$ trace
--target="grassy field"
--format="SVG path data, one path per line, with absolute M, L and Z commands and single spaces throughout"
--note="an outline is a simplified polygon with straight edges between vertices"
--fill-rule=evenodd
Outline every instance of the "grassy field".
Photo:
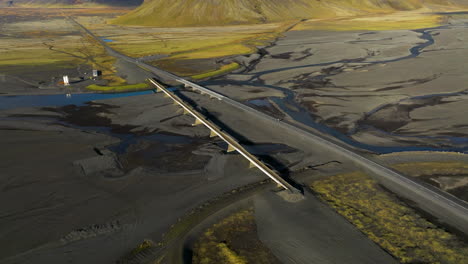
M 39 65 L 57 63 L 67 64 L 74 63 L 81 57 L 73 51 L 82 47 L 83 41 L 81 37 L 74 32 L 72 27 L 62 19 L 52 18 L 48 21 L 33 21 L 1 24 L 1 30 L 3 34 L 0 37 L 0 66 L 29 65 Z
M 305 16 L 285 15 L 280 19 L 268 19 L 264 21 L 272 21 L 287 20 L 280 23 L 272 24 L 240 26 L 176 28 L 161 30 L 152 34 L 148 27 L 149 32 L 138 31 L 133 34 L 129 31 L 125 34 L 112 34 L 113 40 L 110 45 L 129 56 L 140 57 L 157 54 L 169 55 L 167 58 L 155 60 L 151 64 L 184 76 L 198 76 L 210 72 L 221 70 L 219 66 L 207 65 L 195 60 L 211 59 L 243 54 L 255 53 L 255 46 L 264 45 L 278 36 L 290 25 Z M 308 14 L 319 19 L 312 19 L 298 24 L 293 30 L 389 30 L 425 28 L 438 26 L 442 23 L 444 18 L 439 15 L 431 15 L 434 11 L 449 10 L 454 10 L 459 7 L 449 5 L 443 0 L 426 1 L 424 4 L 419 0 L 405 1 L 397 0 L 378 2 L 371 0 L 363 1 L 357 9 L 355 1 L 335 0 L 325 4 L 312 1 L 313 10 L 308 10 Z M 160 16 L 153 16 L 150 20 L 145 20 L 143 13 L 149 12 L 153 14 L 162 11 L 148 8 L 156 2 L 149 1 L 133 12 L 118 19 L 115 23 L 167 26 L 233 24 L 220 18 L 221 23 L 209 22 L 197 20 L 185 23 L 184 19 L 190 20 L 190 16 L 185 16 L 169 25 L 153 23 L 152 19 L 160 20 Z M 250 3 L 229 1 L 229 8 L 240 4 L 244 8 L 251 8 Z M 281 14 L 277 12 L 268 11 L 269 7 L 261 11 L 266 13 L 271 12 L 270 16 Z M 136 13 L 140 14 L 136 21 L 127 20 Z M 203 8 L 201 3 L 193 8 Z M 288 7 L 296 5 L 293 0 Z M 252 23 L 252 19 L 246 19 L 246 22 Z M 188 12 L 185 8 L 179 12 Z M 429 3 L 441 5 L 426 5 Z M 195 4 L 195 0 L 188 4 Z M 261 0 L 257 5 L 262 5 Z M 177 13 L 173 17 L 181 15 Z M 193 64 L 199 65 L 195 68 Z
M 143 57 L 157 54 L 167 56 L 167 57 L 151 61 L 149 63 L 183 76 L 189 76 L 200 75 L 216 71 L 225 72 L 226 67 L 220 68 L 224 65 L 217 65 L 214 61 L 219 58 L 243 54 L 249 54 L 255 52 L 258 45 L 265 45 L 276 38 L 296 21 L 290 21 L 283 23 L 277 23 L 261 25 L 194 28 L 158 28 L 124 27 L 109 26 L 103 24 L 98 28 L 94 22 L 95 31 L 98 35 L 107 36 L 113 41 L 109 45 L 120 52 L 132 57 Z M 78 20 L 86 26 L 93 24 L 91 20 L 83 19 Z M 200 60 L 212 60 L 213 62 L 209 64 L 200 63 Z M 231 64 L 230 69 L 234 69 Z
M 26 7 L 4 8 L 0 8 L 0 17 L 12 16 L 27 17 L 44 17 L 51 18 L 62 17 L 64 12 L 68 15 L 75 16 L 83 15 L 81 16 L 110 16 L 114 17 L 118 15 L 123 15 L 129 12 L 131 8 L 116 7 L 94 8 L 86 8 L 82 7 L 66 8 L 67 9 L 59 8 L 51 8 L 40 6 L 29 7 L 25 6 Z
M 86 87 L 89 90 L 104 92 L 123 92 L 134 91 L 150 89 L 149 85 L 145 83 L 141 83 L 137 84 L 129 84 L 125 85 L 109 86 L 101 86 L 93 84 Z
M 413 162 L 397 164 L 392 166 L 394 168 L 404 173 L 409 175 L 419 177 L 417 176 L 432 175 L 468 175 L 468 163 L 461 162 L 457 162 L 453 161 L 454 162 Z
M 130 253 L 132 255 L 136 255 L 154 246 L 154 242 L 153 242 L 150 240 L 144 240 L 143 242 L 133 249 Z
M 170 246 L 172 242 L 185 236 L 192 229 L 214 213 L 237 201 L 243 197 L 247 197 L 260 190 L 265 190 L 270 182 L 270 180 L 264 180 L 254 184 L 243 186 L 225 193 L 222 195 L 207 201 L 201 204 L 182 217 L 175 223 L 171 227 L 164 235 L 160 241 L 155 243 L 145 243 L 145 240 L 137 246 L 130 252 L 121 258 L 120 261 L 124 262 L 133 260 L 137 254 L 141 252 L 147 252 L 153 250 L 162 250 L 165 246 Z M 160 259 L 155 261 L 155 263 L 164 263 L 160 261 L 165 261 L 171 264 L 171 257 L 169 252 L 169 255 L 163 255 Z M 253 239 L 251 235 L 249 239 Z
M 458 162 L 455 161 L 451 162 L 413 162 L 396 164 L 392 166 L 395 169 L 413 177 L 418 177 L 422 180 L 439 188 L 463 200 L 468 201 L 468 163 L 464 162 Z
M 115 66 L 116 58 L 108 55 L 104 48 L 95 40 L 89 36 L 84 37 L 89 44 L 86 49 L 89 55 L 82 58 L 87 60 L 84 62 L 90 65 L 94 68 L 102 70 L 102 78 L 108 81 L 108 86 L 119 86 L 125 84 L 126 82 L 125 80 L 117 75 Z
M 207 78 L 220 75 L 226 73 L 227 73 L 239 68 L 241 66 L 237 63 L 232 63 L 230 64 L 222 66 L 219 70 L 217 70 L 197 75 L 194 75 L 190 77 L 194 79 L 197 80 L 198 80 Z
M 176 58 L 209 58 L 251 52 L 251 46 L 254 44 L 262 44 L 278 36 L 288 27 L 297 21 L 290 21 L 283 23 L 274 23 L 261 25 L 239 26 L 211 27 L 181 28 L 152 28 L 130 27 L 109 27 L 98 30 L 98 34 L 103 35 L 108 35 L 112 34 L 112 41 L 109 45 L 126 54 L 133 57 L 140 57 L 148 55 L 163 54 L 174 56 Z
M 30 37 L 16 38 L 0 38 L 0 67 L 23 66 L 32 66 L 45 67 L 61 65 L 64 67 L 75 67 L 81 64 L 87 64 L 95 68 L 100 69 L 103 73 L 103 78 L 109 80 L 111 84 L 120 84 L 123 80 L 115 75 L 115 69 L 113 66 L 115 59 L 107 54 L 104 49 L 91 39 L 75 35 L 51 37 L 50 31 L 46 37 L 31 35 Z M 27 33 L 22 36 L 27 36 Z
M 41 9 L 36 13 L 30 9 L 15 8 L 11 10 L 0 9 L 0 14 L 14 17 L 9 21 L 3 21 L 0 25 L 2 32 L 0 39 L 0 67 L 5 68 L 13 67 L 18 68 L 22 66 L 29 69 L 33 66 L 37 67 L 54 69 L 59 66 L 65 68 L 78 68 L 82 65 L 88 65 L 93 68 L 101 70 L 103 79 L 108 80 L 110 85 L 121 85 L 126 81 L 117 76 L 114 66 L 115 59 L 107 54 L 101 45 L 87 35 L 82 36 L 79 31 L 64 18 L 61 9 L 47 10 L 45 11 Z M 73 10 L 73 12 L 81 14 L 82 10 Z M 27 18 L 27 21 L 22 21 L 23 17 Z
M 178 56 L 179 58 L 183 57 L 187 57 L 194 51 L 199 51 L 205 49 L 214 49 L 218 47 L 228 47 L 235 44 L 239 44 L 242 40 L 256 36 L 252 34 L 232 35 L 225 31 L 220 34 L 203 32 L 194 32 L 185 34 L 176 32 L 163 34 L 157 34 L 152 35 L 146 34 L 133 34 L 129 31 L 130 35 L 113 36 L 113 41 L 109 45 L 119 51 L 133 57 L 141 57 L 156 54 L 161 54 Z M 231 51 L 227 53 L 225 50 L 223 55 L 229 55 L 239 53 L 239 51 L 235 52 Z M 251 50 L 240 47 L 243 48 L 242 52 L 248 52 Z M 200 55 L 195 55 L 196 57 L 200 58 Z M 210 57 L 215 57 L 213 56 L 207 55 Z M 206 55 L 201 57 L 207 57 Z
M 192 264 L 216 264 L 220 263 L 233 264 L 255 263 L 260 264 L 275 263 L 279 263 L 277 259 L 272 255 L 268 248 L 263 245 L 258 239 L 256 233 L 256 226 L 252 208 L 238 212 L 229 216 L 205 231 L 197 241 L 193 249 L 193 255 Z
M 427 28 L 439 26 L 443 21 L 443 16 L 430 14 L 431 10 L 427 10 L 410 11 L 406 11 L 375 15 L 371 15 L 347 17 L 343 17 L 328 19 L 317 19 L 309 20 L 298 25 L 294 30 L 330 30 L 335 31 L 358 30 L 388 30 L 411 29 Z
M 321 198 L 376 243 L 403 263 L 468 263 L 468 245 L 460 240 L 454 235 L 424 219 L 392 194 L 385 191 L 373 180 L 366 175 L 359 172 L 338 175 L 315 181 L 311 185 L 314 191 L 318 193 Z

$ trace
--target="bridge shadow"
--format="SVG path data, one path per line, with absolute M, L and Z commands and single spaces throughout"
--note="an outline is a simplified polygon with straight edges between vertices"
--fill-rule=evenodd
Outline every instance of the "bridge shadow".
M 232 128 L 223 122 L 215 115 L 211 113 L 206 109 L 198 105 L 195 101 L 181 93 L 181 90 L 178 89 L 173 91 L 178 97 L 195 109 L 223 131 L 230 135 L 237 140 L 239 144 L 240 144 L 247 149 L 251 146 L 257 145 L 255 143 Z M 290 176 L 290 171 L 287 165 L 271 155 L 266 153 L 264 154 L 259 154 L 255 155 L 258 159 L 267 165 L 270 169 L 274 170 L 286 181 L 302 193 L 305 193 L 302 185 L 294 181 Z M 227 143 L 223 142 L 218 145 L 223 145 L 227 147 Z
M 210 121 L 220 128 L 220 129 L 233 137 L 242 145 L 252 145 L 255 143 L 250 140 L 244 136 L 240 134 L 227 125 L 221 121 L 219 119 L 217 116 L 211 113 L 206 109 L 198 105 L 195 101 L 181 93 L 180 90 L 175 90 L 174 93 L 184 101 L 204 116 Z
M 189 264 L 193 263 L 193 250 L 186 245 L 185 245 L 183 249 L 183 263 Z
M 304 194 L 304 192 L 303 185 L 297 182 L 291 178 L 291 172 L 288 166 L 271 155 L 264 154 L 262 155 L 257 155 L 257 157 L 260 160 L 272 169 L 278 172 L 279 175 L 286 181 L 291 185 L 298 190 L 303 194 Z

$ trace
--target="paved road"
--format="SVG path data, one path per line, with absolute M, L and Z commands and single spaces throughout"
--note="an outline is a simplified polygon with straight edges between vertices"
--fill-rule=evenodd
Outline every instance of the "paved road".
M 357 153 L 354 149 L 342 142 L 331 139 L 326 136 L 302 127 L 294 122 L 281 121 L 214 91 L 191 82 L 171 73 L 162 70 L 135 59 L 122 54 L 112 49 L 102 40 L 76 21 L 71 18 L 69 19 L 98 41 L 105 47 L 109 54 L 123 60 L 133 63 L 139 67 L 153 73 L 155 77 L 165 82 L 169 81 L 181 83 L 211 97 L 215 98 L 233 106 L 246 111 L 260 118 L 272 121 L 272 129 L 276 126 L 287 129 L 293 134 L 302 138 L 307 142 L 325 148 L 336 155 L 353 162 L 360 167 L 368 171 L 374 176 L 387 188 L 402 196 L 415 202 L 418 206 L 436 216 L 442 221 L 468 234 L 468 203 L 457 198 L 434 187 L 416 181 L 382 165 L 362 155 Z

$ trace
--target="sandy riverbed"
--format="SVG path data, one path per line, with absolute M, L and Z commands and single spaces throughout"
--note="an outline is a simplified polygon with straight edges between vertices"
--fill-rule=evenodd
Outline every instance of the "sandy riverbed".
M 466 21 L 462 19 L 452 19 L 449 25 L 438 28 L 414 31 L 406 30 L 363 32 L 303 31 L 289 32 L 274 45 L 264 50 L 265 56 L 249 66 L 243 73 L 232 74 L 206 83 L 209 87 L 244 101 L 241 91 L 251 89 L 274 89 L 289 96 L 283 102 L 282 109 L 293 116 L 306 112 L 310 117 L 303 118 L 303 122 L 314 122 L 328 126 L 358 142 L 378 146 L 418 146 L 466 148 L 468 131 L 464 111 L 467 99 L 466 50 Z M 265 98 L 264 94 L 256 98 Z
M 147 238 L 158 241 L 174 222 L 196 206 L 233 189 L 266 178 L 259 171 L 248 169 L 248 163 L 238 155 L 225 154 L 225 144 L 216 139 L 210 139 L 208 130 L 202 127 L 192 127 L 193 118 L 187 116 L 167 98 L 157 94 L 112 99 L 79 106 L 13 109 L 0 111 L 0 144 L 10 150 L 2 153 L 0 165 L 6 176 L 0 193 L 4 215 L 0 222 L 1 261 L 7 263 L 112 263 Z M 448 137 L 466 137 L 466 124 L 462 114 L 467 97 L 463 92 L 466 84 L 464 47 L 465 27 L 456 23 L 453 27 L 430 30 L 424 33 L 404 30 L 375 32 L 328 32 L 306 31 L 289 33 L 274 46 L 266 49 L 268 53 L 247 72 L 229 75 L 209 82 L 210 87 L 239 100 L 253 100 L 248 103 L 282 119 L 295 112 L 310 114 L 311 120 L 330 126 L 361 142 L 382 146 L 413 145 L 450 146 L 454 144 Z M 182 96 L 200 105 L 200 112 L 209 112 L 212 119 L 285 176 L 301 183 L 311 177 L 320 177 L 354 169 L 353 165 L 338 159 L 315 146 L 307 145 L 284 130 L 274 129 L 272 124 L 205 96 L 183 91 Z M 358 238 L 352 248 L 372 248 L 374 258 L 392 262 L 383 251 L 374 247 L 327 207 L 322 206 L 317 212 L 309 210 L 306 217 L 322 217 L 317 223 L 329 230 L 337 223 L 350 231 L 328 245 L 349 246 L 349 241 Z M 255 199 L 260 224 L 269 216 L 278 214 L 271 205 L 285 204 L 269 194 Z M 350 258 L 325 252 L 319 259 L 339 261 Z M 436 41 L 412 55 L 408 50 L 430 40 Z M 319 240 L 305 236 L 290 240 L 313 244 Z M 137 70 L 129 74 L 136 81 L 147 77 L 143 72 Z M 311 259 L 318 254 L 301 251 L 300 258 Z M 265 223 L 260 229 L 283 224 L 284 218 L 274 223 Z M 400 155 L 403 160 L 413 161 L 418 155 Z M 119 64 L 120 70 L 126 72 L 131 65 Z M 442 157 L 431 156 L 428 161 L 446 160 Z M 272 240 L 263 232 L 263 240 L 267 243 Z M 286 235 L 278 231 L 273 237 Z M 435 120 L 433 116 L 442 116 L 442 120 Z M 383 159 L 392 164 L 392 157 Z M 271 98 L 284 98 L 278 102 Z M 440 96 L 419 97 L 434 94 Z

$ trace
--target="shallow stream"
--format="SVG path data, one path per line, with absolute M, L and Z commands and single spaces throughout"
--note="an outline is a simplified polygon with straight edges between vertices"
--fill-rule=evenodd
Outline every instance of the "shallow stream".
M 67 94 L 38 95 L 22 95 L 4 96 L 0 96 L 0 110 L 19 108 L 41 107 L 54 106 L 76 105 L 79 106 L 91 101 L 108 99 L 140 95 L 153 94 L 152 89 L 147 91 L 143 91 L 122 93 L 90 93 L 70 94 L 68 97 Z
M 255 73 L 251 79 L 247 81 L 217 80 L 208 81 L 202 84 L 209 85 L 217 85 L 224 84 L 258 86 L 272 88 L 278 90 L 286 94 L 286 98 L 272 97 L 248 101 L 247 104 L 260 107 L 267 107 L 271 105 L 268 100 L 272 101 L 285 113 L 295 120 L 299 122 L 314 128 L 321 132 L 332 136 L 352 146 L 378 153 L 386 153 L 406 151 L 451 151 L 468 153 L 468 138 L 458 137 L 445 137 L 444 139 L 459 145 L 461 147 L 436 147 L 414 146 L 377 146 L 365 144 L 352 139 L 349 134 L 345 134 L 323 124 L 316 122 L 313 116 L 301 105 L 295 99 L 295 94 L 292 90 L 278 86 L 268 85 L 258 81 L 263 74 L 287 70 L 292 68 L 281 68 L 268 71 Z M 116 98 L 132 96 L 152 94 L 154 91 L 148 91 L 106 94 L 100 93 L 92 93 L 74 94 L 67 96 L 66 94 L 42 95 L 0 96 L 0 110 L 15 108 L 75 105 L 80 106 L 88 102 L 93 101 Z M 387 63 L 407 59 L 414 58 L 420 55 L 422 50 L 435 43 L 431 33 L 431 29 L 415 30 L 423 35 L 419 37 L 425 41 L 413 47 L 409 50 L 410 54 L 397 59 L 367 62 L 361 60 L 360 63 L 367 64 Z M 338 63 L 348 63 L 357 62 L 356 58 L 349 60 L 343 60 L 310 65 L 303 65 L 295 68 L 331 65 Z M 120 146 L 116 147 L 115 151 L 121 151 L 134 139 L 123 137 Z M 321 75 L 314 77 L 319 80 L 328 76 L 326 75 Z M 403 136 L 389 133 L 389 136 Z M 447 27 L 446 26 L 438 27 L 438 29 Z M 425 95 L 428 96 L 441 96 L 439 95 Z M 406 136 L 410 138 L 416 136 Z

